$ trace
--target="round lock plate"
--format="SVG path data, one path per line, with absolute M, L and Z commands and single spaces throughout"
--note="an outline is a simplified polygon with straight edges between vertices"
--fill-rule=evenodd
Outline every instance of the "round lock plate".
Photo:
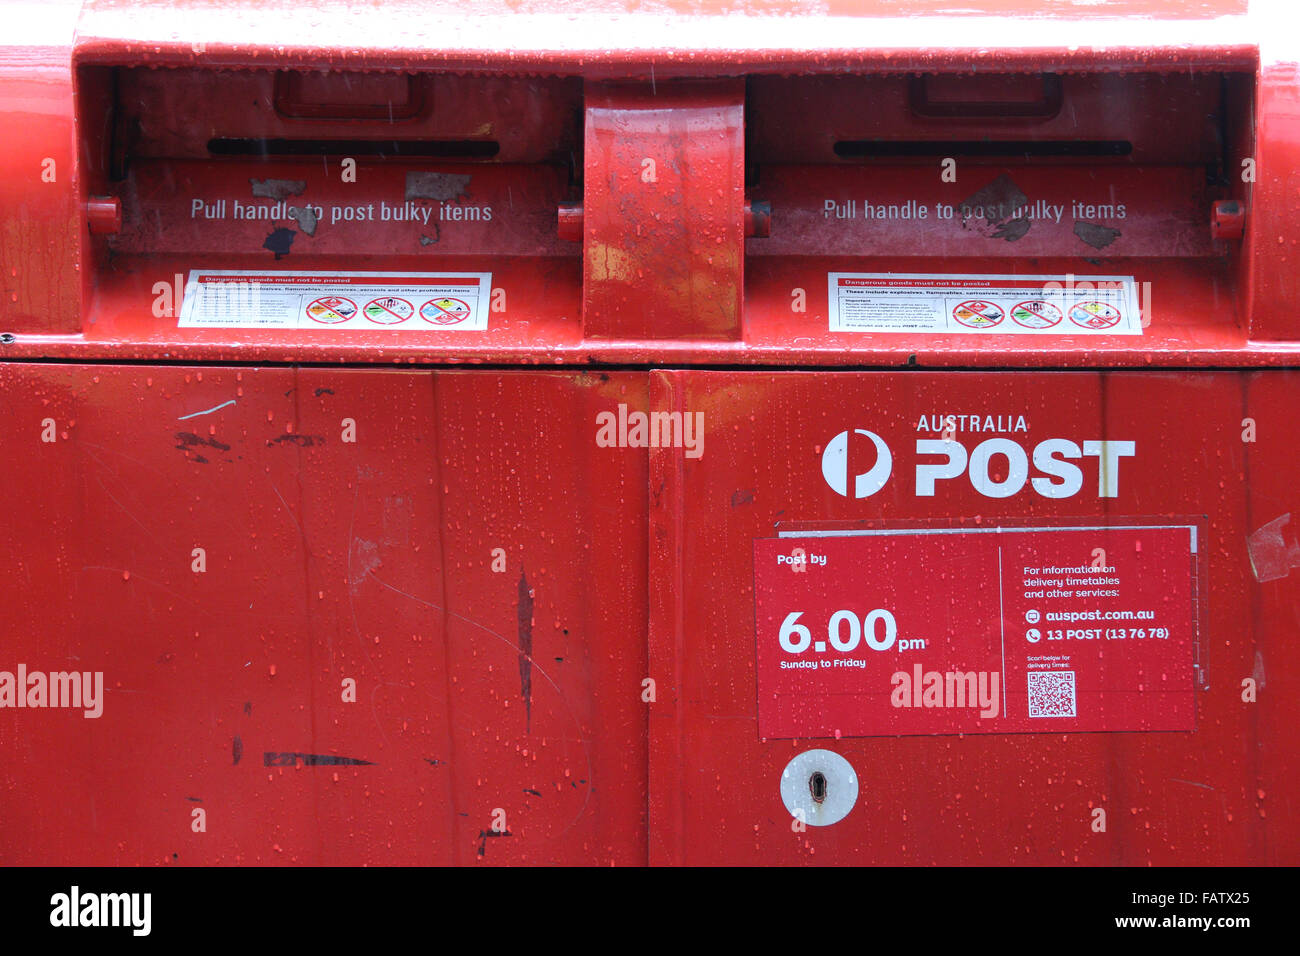
M 835 824 L 844 818 L 854 807 L 859 793 L 858 778 L 850 763 L 838 753 L 822 749 L 814 749 L 799 754 L 790 761 L 783 772 L 780 783 L 781 795 L 787 809 L 794 818 L 812 826 L 825 826 Z

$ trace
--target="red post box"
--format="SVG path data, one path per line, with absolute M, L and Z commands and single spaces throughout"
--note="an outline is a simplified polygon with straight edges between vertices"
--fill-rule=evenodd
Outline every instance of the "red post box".
M 0 46 L 0 376 L 6 615 L 0 627 L 0 861 L 86 864 L 539 863 L 1250 864 L 1297 863 L 1296 542 L 1297 256 L 1299 52 L 1274 5 L 1111 2 L 1051 15 L 992 0 L 958 16 L 921 1 L 903 17 L 882 3 L 786 18 L 707 4 L 671 14 L 627 8 L 562 18 L 503 5 L 411 9 L 363 23 L 333 5 L 306 19 L 267 5 L 150 2 L 54 5 Z

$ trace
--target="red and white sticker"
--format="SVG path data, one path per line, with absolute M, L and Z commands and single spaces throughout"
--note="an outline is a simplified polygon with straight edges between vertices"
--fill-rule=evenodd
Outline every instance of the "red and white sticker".
M 314 300 L 306 306 L 306 313 L 312 320 L 322 324 L 341 324 L 346 322 L 356 314 L 356 305 L 352 300 L 341 296 L 323 296 Z
M 1067 275 L 1044 276 L 829 273 L 829 330 L 835 332 L 931 333 L 1061 335 L 1102 334 L 1141 335 L 1144 326 L 1133 276 Z
M 1100 731 L 1189 731 L 1195 728 L 1198 631 L 1198 525 L 1123 525 L 1101 526 L 906 529 L 807 532 L 754 541 L 759 735 L 765 739 L 972 733 L 1062 733 Z
M 387 325 L 397 325 L 409 319 L 414 312 L 414 307 L 409 301 L 397 296 L 382 296 L 372 300 L 366 304 L 364 311 L 365 317 L 376 324 Z
M 491 273 L 301 272 L 267 272 L 224 270 L 193 270 L 189 273 L 180 312 L 179 327 L 219 327 L 279 329 L 324 329 L 415 331 L 447 330 L 478 331 L 487 330 Z

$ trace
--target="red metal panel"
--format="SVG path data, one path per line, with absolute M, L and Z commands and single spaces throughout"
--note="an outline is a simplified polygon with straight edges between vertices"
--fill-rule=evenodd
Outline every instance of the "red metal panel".
M 9 823 L 0 856 L 5 863 L 644 863 L 645 764 L 645 457 L 594 444 L 594 414 L 622 403 L 644 408 L 645 375 L 8 365 L 0 373 L 5 416 L 0 443 L 25 464 L 0 473 L 10 515 L 0 527 L 8 610 L 3 671 L 102 671 L 105 690 L 100 718 L 67 709 L 0 709 L 0 815 Z M 206 833 L 192 831 L 195 809 L 206 811 Z M 54 422 L 56 441 L 41 441 L 47 417 Z M 203 548 L 206 569 L 196 573 L 194 548 Z
M 278 265 L 305 270 L 316 256 L 419 256 L 427 260 L 489 252 L 502 257 L 531 256 L 574 257 L 578 249 L 555 236 L 555 209 L 565 193 L 564 172 L 555 167 L 439 164 L 437 173 L 450 182 L 445 201 L 426 197 L 408 199 L 408 174 L 422 171 L 398 165 L 363 167 L 365 190 L 339 180 L 337 162 L 329 169 L 321 162 L 280 162 L 270 171 L 265 163 L 229 161 L 220 162 L 135 162 L 125 187 L 131 198 L 121 232 L 108 241 L 111 249 L 120 256 L 183 255 L 192 263 L 228 261 L 231 255 L 259 256 L 270 261 L 264 244 L 270 231 L 287 223 L 298 235 Z M 273 176 L 305 185 L 281 200 L 269 199 L 251 186 Z M 304 228 L 287 211 L 308 208 L 321 213 Z M 137 259 L 134 270 L 146 266 Z
M 0 140 L 7 144 L 0 156 L 0 334 L 20 330 L 47 333 L 70 333 L 79 329 L 83 277 L 78 275 L 84 229 L 80 214 L 71 60 L 78 4 L 62 1 L 36 7 L 19 7 L 10 14 L 5 36 L 0 42 Z
M 956 15 L 947 0 L 918 0 L 902 10 L 891 0 L 842 0 L 816 4 L 801 0 L 667 0 L 650 6 L 634 0 L 587 0 L 573 18 L 557 17 L 547 0 L 442 0 L 400 0 L 385 7 L 386 17 L 360 17 L 345 0 L 316 0 L 310 19 L 259 0 L 241 0 L 215 7 L 198 0 L 100 0 L 87 6 L 79 31 L 79 49 L 83 58 L 114 61 L 126 46 L 143 63 L 247 66 L 250 62 L 290 66 L 405 69 L 434 55 L 442 69 L 512 73 L 531 70 L 581 73 L 591 78 L 663 77 L 798 71 L 829 73 L 867 69 L 905 70 L 993 63 L 1036 71 L 1048 65 L 1106 64 L 1116 68 L 1181 67 L 1208 54 L 1217 63 L 1249 63 L 1256 41 L 1246 0 L 1123 0 L 1047 7 L 1033 0 L 989 0 L 964 4 Z
M 731 81 L 712 85 L 666 84 L 651 87 L 589 86 L 586 96 L 584 326 L 586 336 L 596 339 L 681 339 L 736 338 L 739 330 L 743 274 L 743 83 Z
M 490 143 L 497 148 L 485 156 L 496 162 L 541 163 L 555 159 L 555 148 L 576 149 L 582 82 L 575 77 L 491 77 L 422 73 L 370 73 L 341 70 L 288 73 L 262 70 L 132 69 L 126 57 L 127 66 L 114 80 L 119 113 L 115 118 L 119 132 L 136 156 L 209 159 L 209 141 L 230 138 L 401 141 Z M 397 90 L 376 84 L 403 81 Z M 195 123 L 192 116 L 201 109 L 203 120 Z M 345 102 L 329 108 L 329 100 Z
M 11 504 L 0 538 L 8 563 L 4 669 L 104 673 L 103 716 L 62 708 L 0 708 L 0 861 L 94 863 L 1296 863 L 1297 690 L 1293 422 L 1299 379 L 1289 370 L 1300 346 L 1294 239 L 1299 59 L 1279 6 L 1234 0 L 1107 0 L 1042 9 L 1024 0 L 914 0 L 904 15 L 882 0 L 594 2 L 572 19 L 535 0 L 399 0 L 376 18 L 336 0 L 303 11 L 258 0 L 60 2 L 38 28 L 27 4 L 7 3 L 11 34 L 0 42 L 0 301 L 1 499 Z M 1196 731 L 763 740 L 757 732 L 753 542 L 783 522 L 1036 521 L 1200 514 L 1208 524 L 1208 623 L 1197 645 Z M 828 272 L 1131 275 L 1150 295 L 1145 334 L 1128 338 L 836 332 L 828 328 Z M 491 272 L 491 320 L 483 332 L 177 327 L 175 277 L 194 269 Z M 921 415 L 1025 415 L 1016 442 L 1134 440 L 1115 496 L 986 498 L 964 477 L 921 499 L 909 481 Z M 1009 235 L 906 221 L 863 232 L 833 221 L 825 203 L 961 200 L 1001 173 L 1036 203 L 1133 196 L 1122 230 L 1080 231 L 1065 220 Z M 287 260 L 256 221 L 210 225 L 192 203 L 252 198 L 256 180 L 285 179 L 305 201 L 370 208 L 404 201 L 409 171 L 460 182 L 449 201 L 495 212 L 431 234 L 411 221 L 302 225 Z M 778 787 L 790 757 L 815 747 L 848 757 L 862 786 L 853 812 L 832 828 L 795 829 Z M 875 428 L 895 447 L 894 482 L 869 499 L 844 498 L 825 481 L 820 460 L 832 435 Z M 703 416 L 704 453 L 598 438 L 599 414 L 649 409 Z M 1129 157 L 963 156 L 959 184 L 935 176 L 935 144 L 1005 137 L 1014 143 L 1129 142 Z M 331 369 L 346 363 L 492 363 L 515 371 Z M 945 583 L 920 562 L 885 571 L 922 594 Z M 355 141 L 367 148 L 355 181 L 335 177 L 333 150 Z M 455 143 L 468 153 L 390 155 L 385 143 Z M 523 366 L 602 363 L 633 366 L 611 373 L 535 372 Z M 778 366 L 786 371 L 649 371 L 710 364 Z M 919 148 L 899 159 L 869 155 L 882 142 Z M 1116 371 L 1144 367 L 1219 367 L 1192 373 Z
M 1258 124 L 1254 176 L 1247 216 L 1248 249 L 1251 289 L 1252 339 L 1300 341 L 1300 282 L 1297 278 L 1297 263 L 1300 259 L 1300 241 L 1295 234 L 1295 224 L 1300 216 L 1300 99 L 1300 48 L 1293 22 L 1287 18 L 1285 26 L 1278 22 L 1262 50 L 1255 113 Z
M 832 161 L 837 141 L 939 143 L 954 141 L 1069 141 L 1077 150 L 1089 144 L 1120 140 L 1130 144 L 1121 161 L 1175 164 L 1215 162 L 1220 148 L 1214 108 L 1182 108 L 1190 103 L 1213 104 L 1219 97 L 1219 79 L 1211 73 L 1106 72 L 1053 74 L 966 72 L 954 63 L 958 72 L 909 77 L 894 75 L 844 76 L 757 76 L 750 80 L 748 93 L 750 162 L 821 163 Z M 933 167 L 935 154 L 923 154 L 914 163 Z
M 291 121 L 273 114 L 268 71 L 131 71 L 122 74 L 127 113 L 158 102 L 195 108 L 199 92 L 249 93 L 259 106 L 245 127 L 226 109 L 211 128 L 152 118 L 132 141 L 130 114 L 115 126 L 102 118 L 111 105 L 111 67 L 84 65 L 79 74 L 79 114 L 88 194 L 108 189 L 123 194 L 123 232 L 87 240 L 93 254 L 80 273 L 88 290 L 79 325 L 48 336 L 42 315 L 15 310 L 0 350 L 15 358 L 377 362 L 860 364 L 865 353 L 881 364 L 965 365 L 983 355 L 1003 366 L 1090 366 L 1272 365 L 1289 363 L 1295 345 L 1250 338 L 1263 319 L 1289 310 L 1290 288 L 1267 277 L 1285 274 L 1285 243 L 1211 241 L 1210 201 L 1222 191 L 1248 202 L 1244 187 L 1206 187 L 1203 116 L 1222 109 L 1230 126 L 1228 172 L 1252 146 L 1248 75 L 1197 72 L 1187 81 L 1144 72 L 1134 86 L 1137 101 L 1198 119 L 1163 123 L 1152 137 L 1124 110 L 1112 125 L 1097 94 L 1114 76 L 1066 77 L 1067 107 L 1091 136 L 1126 135 L 1150 150 L 1190 149 L 1179 167 L 1122 163 L 964 163 L 957 183 L 945 182 L 915 163 L 857 166 L 838 159 L 816 165 L 784 165 L 789 156 L 806 156 L 771 132 L 789 121 L 823 150 L 835 136 L 880 132 L 847 114 L 830 81 L 763 76 L 748 101 L 759 132 L 751 157 L 754 200 L 773 202 L 770 236 L 744 242 L 744 254 L 763 266 L 745 271 L 740 249 L 739 83 L 589 84 L 591 149 L 586 153 L 589 241 L 586 248 L 557 239 L 556 205 L 576 188 L 564 182 L 563 162 L 457 164 L 362 157 L 356 183 L 337 180 L 329 164 L 279 157 L 264 161 L 197 159 L 207 134 L 283 134 Z M 1083 276 L 1099 268 L 1135 275 L 1151 308 L 1143 337 L 1084 340 L 1069 336 L 980 342 L 963 337 L 831 333 L 825 328 L 824 273 L 860 269 L 866 255 L 874 269 L 904 271 L 961 269 L 972 273 L 1034 270 Z M 176 277 L 195 267 L 378 270 L 458 267 L 493 273 L 491 328 L 473 333 L 313 330 L 313 334 L 176 327 Z M 893 222 L 881 227 L 827 218 L 826 202 L 962 200 L 1000 173 L 1023 185 L 1035 204 L 1120 196 L 1127 205 L 1122 227 L 1101 251 L 1068 221 L 1038 222 L 1013 241 L 982 224 Z M 539 159 L 571 140 L 563 81 L 455 77 L 463 108 L 483 121 L 435 115 L 439 135 L 499 135 L 517 158 Z M 300 179 L 299 200 L 365 210 L 376 221 L 317 222 L 312 232 L 293 219 L 276 219 L 295 239 L 287 256 L 268 249 L 267 220 L 209 220 L 193 206 L 253 199 L 251 179 Z M 413 170 L 469 179 L 452 212 L 492 208 L 494 218 L 428 223 L 382 221 L 383 206 L 403 206 L 403 176 Z M 530 128 L 535 144 L 501 132 L 523 101 L 536 102 L 543 117 Z M 138 151 L 118 184 L 105 175 L 114 129 Z M 298 118 L 317 135 L 339 135 L 357 121 Z M 683 139 L 668 128 L 688 116 L 713 131 Z M 411 136 L 406 120 L 365 130 L 365 136 Z M 67 289 L 39 287 L 56 311 Z M 617 118 L 636 125 L 640 143 L 623 126 L 594 131 Z M 160 310 L 159 285 L 171 291 L 172 311 Z M 1196 65 L 1207 70 L 1216 58 L 1198 47 Z M 886 82 L 883 106 L 902 109 Z M 599 104 L 609 95 L 627 99 L 617 110 Z M 1234 95 L 1219 99 L 1222 80 Z
M 774 207 L 774 235 L 746 243 L 751 256 L 917 256 L 950 263 L 940 271 L 965 271 L 964 258 L 1002 258 L 1021 261 L 1033 257 L 1074 257 L 1076 275 L 1089 271 L 1088 257 L 1204 259 L 1224 253 L 1211 242 L 1209 201 L 1204 167 L 1121 167 L 1093 164 L 983 167 L 963 162 L 960 180 L 945 185 L 938 180 L 936 159 L 925 166 L 830 168 L 823 166 L 775 166 L 763 176 L 761 191 Z M 981 215 L 979 192 L 1002 183 L 1028 197 L 1019 208 L 1032 218 L 1024 234 L 1010 238 Z M 1101 203 L 1121 214 L 1115 234 L 1106 236 L 1101 247 L 1087 243 L 1075 230 L 1075 223 L 1089 219 Z M 952 218 L 934 218 L 937 202 L 953 208 Z
M 1296 864 L 1300 822 L 1286 795 L 1297 769 L 1290 729 L 1300 717 L 1291 607 L 1299 596 L 1296 576 L 1257 583 L 1247 554 L 1247 535 L 1294 507 L 1285 485 L 1299 431 L 1283 410 L 1297 401 L 1300 378 L 1292 373 L 769 373 L 673 371 L 653 373 L 651 408 L 704 413 L 708 438 L 704 456 L 693 461 L 678 448 L 651 451 L 651 674 L 659 680 L 659 702 L 651 711 L 651 860 L 660 863 L 1123 864 Z M 930 736 L 762 740 L 756 718 L 753 539 L 772 537 L 778 522 L 822 522 L 831 527 L 921 519 L 957 520 L 993 527 L 1002 519 L 1089 519 L 1207 514 L 1208 626 L 1201 652 L 1209 685 L 1198 693 L 1196 732 Z M 1073 498 L 1045 499 L 1029 487 L 1006 499 L 985 498 L 966 477 L 939 482 L 932 498 L 914 494 L 915 440 L 941 436 L 918 427 L 922 417 L 947 414 L 1025 416 L 1026 431 L 994 430 L 1029 449 L 1045 438 L 1134 440 L 1137 453 L 1121 461 L 1117 496 L 1099 499 L 1096 473 L 1085 468 L 1083 488 Z M 861 787 L 856 807 L 838 824 L 797 832 L 778 791 L 783 769 L 796 754 L 814 747 L 834 750 L 853 764 Z M 893 450 L 893 473 L 881 492 L 859 500 L 838 495 L 822 476 L 822 452 L 836 433 L 857 428 L 875 431 Z M 899 575 L 942 605 L 945 582 L 925 566 L 860 569 L 860 575 Z M 1243 701 L 1243 679 L 1265 677 L 1257 702 Z M 968 449 L 988 436 L 961 429 L 953 437 Z M 1107 811 L 1107 831 L 1093 832 L 1093 809 Z M 1245 417 L 1255 420 L 1255 442 L 1243 441 Z

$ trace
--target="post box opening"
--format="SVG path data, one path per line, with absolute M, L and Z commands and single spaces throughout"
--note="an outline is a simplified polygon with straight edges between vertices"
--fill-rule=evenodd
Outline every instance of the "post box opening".
M 303 282 L 370 273 L 480 281 L 479 303 L 453 291 L 425 297 L 415 285 L 362 289 L 363 301 L 289 320 L 234 299 L 224 315 L 209 309 L 206 318 L 271 344 L 410 342 L 398 333 L 464 331 L 500 330 L 512 323 L 561 331 L 580 326 L 580 245 L 558 238 L 556 208 L 580 196 L 582 85 L 577 79 L 398 72 L 153 68 L 93 64 L 78 70 L 78 99 L 88 239 L 86 336 L 125 341 L 210 341 L 225 334 L 218 325 L 192 326 L 182 300 L 213 273 L 229 283 L 243 276 L 278 294 L 280 287 L 269 283 L 285 272 Z
M 836 327 L 835 276 L 894 274 L 972 280 L 992 276 L 1045 276 L 1066 283 L 1091 277 L 1129 277 L 1139 308 L 1130 333 L 1191 339 L 1245 334 L 1247 324 L 1242 222 L 1248 217 L 1254 172 L 1253 73 L 1190 69 L 1182 72 L 1051 72 L 789 77 L 754 76 L 747 83 L 746 196 L 771 205 L 770 235 L 747 239 L 747 336 L 761 340 L 798 334 L 801 321 L 848 332 L 851 324 Z M 983 337 L 1005 345 L 1002 330 L 1035 334 L 1034 346 L 1058 348 L 1064 336 L 1111 332 L 1104 324 L 1123 311 L 1102 303 L 1104 315 L 1083 317 L 1101 329 L 1072 322 L 1047 296 L 1021 328 L 998 302 L 986 316 L 967 310 Z M 861 331 L 884 332 L 897 316 L 861 318 Z M 849 335 L 849 343 L 864 348 L 883 340 Z M 962 338 L 967 347 L 982 347 L 976 336 Z M 897 331 L 920 329 L 902 318 Z

